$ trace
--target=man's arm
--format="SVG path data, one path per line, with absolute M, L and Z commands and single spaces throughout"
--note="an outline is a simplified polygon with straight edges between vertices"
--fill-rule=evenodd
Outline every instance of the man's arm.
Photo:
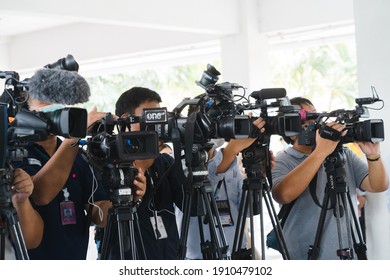
M 72 139 L 65 139 L 58 149 L 46 164 L 33 176 L 33 180 L 35 188 L 32 197 L 34 201 L 37 205 L 45 205 L 51 202 L 61 190 L 68 178 L 75 159 L 79 148 L 79 145 L 73 145 L 76 140 Z
M 339 141 L 335 141 L 322 138 L 317 129 L 316 136 L 316 147 L 314 151 L 310 153 L 305 160 L 291 171 L 278 183 L 273 186 L 272 191 L 273 197 L 275 201 L 281 204 L 286 204 L 291 202 L 304 192 L 304 191 L 309 185 L 328 155 L 332 153 L 338 145 Z M 345 127 L 344 125 L 333 123 L 326 124 L 341 132 Z
M 33 190 L 33 184 L 30 176 L 26 172 L 21 169 L 16 169 L 13 174 L 12 191 L 12 202 L 14 207 L 17 212 L 19 219 L 20 226 L 23 234 L 24 239 L 27 249 L 32 249 L 38 247 L 42 239 L 43 233 L 44 224 L 42 219 L 38 212 L 33 208 L 29 200 L 29 196 L 30 196 Z
M 245 139 L 231 139 L 227 145 L 223 150 L 222 153 L 223 153 L 223 157 L 221 162 L 217 168 L 217 173 L 222 173 L 226 172 L 231 164 L 232 163 L 239 152 L 248 147 L 255 142 L 256 138 L 249 138 Z M 262 118 L 257 118 L 253 123 L 253 125 L 257 127 L 260 131 L 260 132 L 264 132 L 264 128 L 265 122 Z
M 33 178 L 34 186 L 34 191 L 32 195 L 34 202 L 38 205 L 45 205 L 49 203 L 58 195 L 68 178 L 79 149 L 76 139 L 64 139 L 64 140 L 58 149 L 49 160 Z M 89 127 L 98 120 L 102 118 L 107 113 L 97 112 L 95 107 L 88 115 L 88 127 Z
M 368 176 L 366 176 L 362 182 L 361 187 L 363 189 L 370 192 L 381 192 L 387 190 L 389 183 L 389 178 L 380 155 L 380 144 L 378 143 L 362 142 L 358 142 L 358 144 L 361 149 L 366 156 L 368 165 Z

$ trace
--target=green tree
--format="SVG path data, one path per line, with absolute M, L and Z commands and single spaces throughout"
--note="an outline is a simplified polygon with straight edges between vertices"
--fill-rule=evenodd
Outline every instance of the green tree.
M 340 44 L 330 44 L 296 49 L 289 51 L 286 50 L 275 52 L 272 57 L 274 78 L 272 83 L 286 88 L 290 98 L 296 96 L 305 96 L 311 100 L 323 110 L 339 109 L 346 107 L 349 109 L 354 106 L 354 99 L 357 95 L 356 55 L 354 45 Z
M 107 111 L 114 112 L 115 108 L 115 102 L 123 92 L 134 86 L 140 86 L 149 88 L 158 92 L 161 96 L 163 101 L 162 105 L 171 110 L 183 99 L 187 97 L 191 98 L 203 92 L 203 89 L 196 85 L 195 81 L 198 81 L 201 77 L 203 72 L 206 68 L 207 63 L 196 63 L 191 64 L 172 66 L 163 66 L 150 69 L 146 69 L 131 73 L 123 73 L 104 75 L 87 78 L 89 84 L 91 89 L 91 96 L 90 101 L 81 106 L 89 110 L 95 105 L 101 111 Z M 220 64 L 217 60 L 211 63 L 218 68 Z

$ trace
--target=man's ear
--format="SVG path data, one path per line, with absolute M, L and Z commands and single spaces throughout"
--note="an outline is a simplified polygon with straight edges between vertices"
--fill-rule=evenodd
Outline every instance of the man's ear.
M 292 139 L 291 140 L 290 144 L 294 144 L 295 140 L 296 141 L 298 137 L 296 136 L 292 136 L 288 138 Z
M 293 144 L 294 142 L 297 138 L 297 136 L 293 136 L 289 137 L 285 136 L 282 136 L 282 137 L 287 144 Z

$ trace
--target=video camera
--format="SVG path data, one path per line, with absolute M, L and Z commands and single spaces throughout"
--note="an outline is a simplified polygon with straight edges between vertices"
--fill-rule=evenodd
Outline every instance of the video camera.
M 210 139 L 217 138 L 223 138 L 227 139 L 236 138 L 247 138 L 250 128 L 250 124 L 246 127 L 241 127 L 241 116 L 237 116 L 238 114 L 234 99 L 233 91 L 244 87 L 237 84 L 227 82 L 219 84 L 216 83 L 220 74 L 212 65 L 208 64 L 207 69 L 204 71 L 200 81 L 196 81 L 196 84 L 205 89 L 205 93 L 193 99 L 187 98 L 183 99 L 174 109 L 170 115 L 168 125 L 163 128 L 159 132 L 160 136 L 165 140 L 170 140 L 172 132 L 172 128 L 177 128 L 181 141 L 183 144 L 186 133 L 193 135 L 194 144 L 206 144 Z M 189 112 L 185 115 L 181 114 L 187 109 Z M 187 131 L 192 127 L 194 131 Z
M 308 123 L 306 128 L 302 130 L 298 137 L 298 143 L 301 145 L 315 145 L 316 131 L 319 128 L 320 135 L 325 138 L 336 141 L 340 140 L 341 143 L 360 142 L 370 142 L 375 143 L 384 141 L 384 125 L 382 119 L 371 119 L 360 121 L 360 118 L 365 118 L 369 117 L 368 107 L 362 105 L 372 104 L 379 102 L 383 102 L 383 100 L 379 99 L 378 95 L 374 93 L 372 97 L 358 98 L 354 99 L 357 105 L 354 110 L 350 110 L 340 109 L 329 112 L 317 113 L 308 113 L 302 110 L 300 112 L 302 121 L 311 120 L 315 121 Z M 338 132 L 325 125 L 325 122 L 330 119 L 334 119 L 334 121 L 341 124 L 345 124 L 347 133 L 344 137 Z
M 156 158 L 159 152 L 158 145 L 158 133 L 149 127 L 159 124 L 166 123 L 168 119 L 166 108 L 149 108 L 144 110 L 142 117 L 136 116 L 128 116 L 124 118 L 120 118 L 116 119 L 109 113 L 93 126 L 91 132 L 91 136 L 87 142 L 87 150 L 91 159 L 100 164 L 114 164 L 129 163 L 135 160 L 141 160 L 145 159 Z M 143 131 L 131 131 L 131 124 L 139 123 Z
M 5 85 L 4 90 L 0 98 L 0 145 L 1 149 L 0 154 L 0 173 L 1 177 L 0 186 L 0 206 L 9 206 L 11 202 L 10 193 L 10 186 L 12 179 L 12 173 L 11 162 L 24 160 L 22 159 L 28 156 L 25 147 L 30 141 L 41 141 L 46 139 L 50 133 L 67 138 L 82 138 L 86 136 L 87 117 L 87 113 L 85 109 L 75 108 L 65 108 L 49 112 L 37 112 L 28 110 L 27 101 L 29 97 L 28 91 L 30 88 L 30 77 L 19 82 L 19 73 L 12 71 L 0 71 L 0 78 L 5 78 Z M 44 66 L 47 68 L 55 68 L 67 70 L 68 65 L 77 65 L 72 56 L 68 54 L 67 58 L 60 59 L 58 62 Z M 59 61 L 63 62 L 61 66 Z
M 195 83 L 205 89 L 206 92 L 197 98 L 192 99 L 186 98 L 176 106 L 169 118 L 168 127 L 160 128 L 159 135 L 166 141 L 170 140 L 173 126 L 179 131 L 181 142 L 184 143 L 185 130 L 189 127 L 190 118 L 194 127 L 192 134 L 195 143 L 205 143 L 211 139 L 222 138 L 226 140 L 235 139 L 244 139 L 250 137 L 256 138 L 260 135 L 259 130 L 251 124 L 256 118 L 242 114 L 248 110 L 252 110 L 261 109 L 261 117 L 266 120 L 266 134 L 277 134 L 289 136 L 296 135 L 300 132 L 300 116 L 289 103 L 285 89 L 264 89 L 253 92 L 250 96 L 257 101 L 253 104 L 250 103 L 248 98 L 245 97 L 245 88 L 235 83 L 224 82 L 216 85 L 220 72 L 215 69 L 212 65 L 208 64 L 200 80 Z M 270 117 L 267 111 L 270 107 L 279 109 L 279 115 Z M 244 89 L 244 95 L 234 95 L 233 90 Z M 188 117 L 181 114 L 187 106 L 188 110 Z M 276 101 L 268 104 L 266 99 L 276 99 Z M 190 114 L 195 114 L 191 120 Z
M 133 161 L 138 160 L 152 159 L 157 158 L 159 151 L 159 147 L 158 143 L 159 139 L 157 132 L 152 128 L 157 124 L 166 123 L 168 117 L 166 108 L 149 108 L 143 110 L 143 116 L 128 116 L 124 118 L 115 118 L 109 113 L 93 126 L 91 130 L 91 137 L 87 138 L 86 149 L 87 157 L 92 166 L 100 172 L 102 183 L 108 190 L 111 196 L 111 200 L 114 205 L 130 205 L 133 203 L 132 194 L 132 189 L 133 181 L 138 173 L 137 169 L 133 167 Z M 131 131 L 131 125 L 139 123 L 142 131 Z

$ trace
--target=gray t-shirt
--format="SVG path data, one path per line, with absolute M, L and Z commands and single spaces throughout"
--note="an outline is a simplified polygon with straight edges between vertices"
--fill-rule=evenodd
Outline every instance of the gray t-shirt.
M 284 236 L 291 259 L 303 260 L 308 258 L 309 246 L 314 244 L 315 238 L 320 218 L 321 208 L 314 201 L 310 192 L 308 185 L 305 190 L 296 200 L 283 228 Z M 342 242 L 341 248 L 353 248 L 353 244 L 349 244 L 348 238 L 347 228 L 345 224 L 345 216 L 340 219 L 341 223 L 341 238 L 338 237 L 337 224 L 337 219 L 333 214 L 333 210 L 327 210 L 321 234 L 321 239 L 318 259 L 341 259 L 337 254 L 337 250 L 340 249 L 339 241 Z M 359 188 L 362 181 L 368 174 L 368 166 L 350 150 L 344 149 L 346 158 L 345 169 L 345 181 L 348 187 L 353 209 L 357 214 L 357 207 L 356 190 Z M 276 156 L 276 167 L 272 170 L 273 184 L 275 185 L 281 181 L 288 173 L 305 160 L 308 156 L 290 147 Z M 317 175 L 316 195 L 320 204 L 323 204 L 324 193 L 327 182 L 327 176 L 323 163 Z M 345 210 L 352 210 L 348 203 Z M 350 213 L 348 218 L 352 219 L 352 213 Z M 342 197 L 344 193 L 337 197 Z M 356 259 L 356 252 L 354 256 Z

